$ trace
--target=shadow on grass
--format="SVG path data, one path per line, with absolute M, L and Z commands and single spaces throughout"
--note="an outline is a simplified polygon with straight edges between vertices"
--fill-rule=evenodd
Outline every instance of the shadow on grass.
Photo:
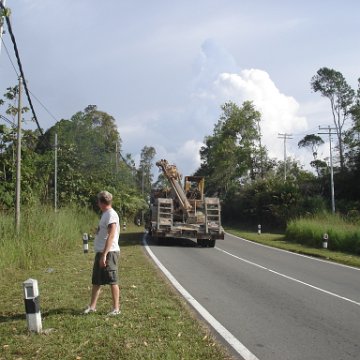
M 41 311 L 41 315 L 43 318 L 52 316 L 57 315 L 64 315 L 79 316 L 83 316 L 83 314 L 82 310 L 77 309 L 63 308 L 56 308 L 58 309 L 53 309 L 45 311 Z M 0 317 L 0 323 L 4 323 L 9 322 L 20 320 L 25 320 L 26 318 L 26 314 L 24 313 L 19 314 L 21 313 L 16 314 L 12 313 L 13 314 L 1 314 Z
M 137 231 L 122 231 L 120 235 L 119 243 L 120 247 L 133 246 L 137 245 L 141 245 L 144 232 L 142 227 L 138 229 L 135 230 Z
M 0 315 L 0 323 L 10 322 L 12 321 L 21 320 L 25 320 L 26 318 L 25 312 L 21 314 L 7 314 L 9 315 L 4 314 Z

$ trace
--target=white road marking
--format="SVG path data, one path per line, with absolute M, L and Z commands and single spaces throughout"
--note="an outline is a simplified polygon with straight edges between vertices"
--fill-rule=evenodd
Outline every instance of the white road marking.
M 226 254 L 239 260 L 259 268 L 263 270 L 265 270 L 282 277 L 301 284 L 311 288 L 343 300 L 347 301 L 358 306 L 360 306 L 360 302 L 355 301 L 337 294 L 320 288 L 302 281 L 292 277 L 268 268 L 256 263 L 240 257 L 229 252 L 218 247 L 215 247 L 215 249 Z
M 360 268 L 335 262 L 333 261 L 329 261 L 324 259 L 320 259 L 313 256 L 298 253 L 283 249 L 281 249 L 267 245 L 255 242 L 255 241 L 248 240 L 230 233 L 226 232 L 226 235 L 234 237 L 243 241 L 246 242 L 250 243 L 254 245 L 264 247 L 273 250 L 283 252 L 289 254 L 306 258 L 312 260 L 321 262 L 332 265 L 348 268 L 355 270 L 360 271 Z
M 173 285 L 180 293 L 196 310 L 224 339 L 236 352 L 246 360 L 260 360 L 252 353 L 217 320 L 196 300 L 192 297 L 190 293 L 182 287 L 182 286 L 170 272 L 166 268 L 159 260 L 149 247 L 146 240 L 146 234 L 143 238 L 143 243 L 148 253 L 155 263 Z

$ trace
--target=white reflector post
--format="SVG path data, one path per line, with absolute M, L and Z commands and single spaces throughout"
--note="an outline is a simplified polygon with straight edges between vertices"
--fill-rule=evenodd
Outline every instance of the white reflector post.
M 84 253 L 88 253 L 88 235 L 89 234 L 85 233 L 83 235 L 83 249 Z
M 329 237 L 327 233 L 324 233 L 323 237 L 323 241 L 322 245 L 324 249 L 327 249 L 328 247 L 328 241 Z
M 30 278 L 23 283 L 24 297 L 26 316 L 29 331 L 33 331 L 39 333 L 42 331 L 42 323 L 40 309 L 39 294 L 38 285 L 38 281 Z

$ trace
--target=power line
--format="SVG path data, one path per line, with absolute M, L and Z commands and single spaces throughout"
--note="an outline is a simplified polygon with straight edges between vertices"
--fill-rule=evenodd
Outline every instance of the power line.
M 29 90 L 30 93 L 33 97 L 43 108 L 57 123 L 58 119 L 58 118 L 50 112 L 50 110 L 41 102 L 37 96 L 35 96 L 35 94 Z
M 19 76 L 19 74 L 13 62 L 9 52 L 5 43 L 2 37 L 1 39 L 2 43 L 5 49 L 5 51 L 12 66 L 17 76 L 18 78 Z
M 54 116 L 51 112 L 39 99 L 33 92 L 29 90 L 29 92 L 32 96 L 41 106 L 57 123 L 58 119 L 55 115 Z M 3 39 L 1 39 L 5 49 L 6 53 L 11 64 L 17 76 L 19 77 L 19 74 L 12 60 L 11 56 Z
M 125 163 L 130 170 L 133 170 L 133 168 L 130 164 L 129 165 L 127 161 L 121 153 L 119 150 L 119 154 L 124 163 Z
M 17 126 L 14 122 L 4 116 L 0 114 L 0 118 L 2 119 L 11 125 L 15 127 Z
M 316 126 L 315 128 L 309 129 L 305 132 L 300 133 L 296 133 L 292 135 L 292 136 L 296 137 L 308 135 L 312 133 L 317 132 L 318 128 Z
M 5 13 L 5 17 L 8 29 L 13 45 L 18 65 L 20 72 L 20 76 L 22 77 L 26 95 L 30 107 L 33 115 L 33 119 L 34 119 L 36 123 L 40 133 L 43 137 L 43 131 L 41 127 L 37 118 L 35 110 L 33 106 L 29 91 L 25 80 L 26 79 L 21 62 L 17 45 L 15 37 L 13 33 L 12 28 L 8 14 Z M 2 2 L 0 0 L 0 8 L 6 12 L 6 9 Z

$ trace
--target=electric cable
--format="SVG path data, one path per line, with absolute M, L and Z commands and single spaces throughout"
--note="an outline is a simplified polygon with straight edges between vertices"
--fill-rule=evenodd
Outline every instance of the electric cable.
M 32 96 L 43 108 L 57 123 L 58 119 L 59 118 L 55 118 L 57 117 L 51 113 L 49 109 L 45 106 L 33 92 L 29 90 L 29 91 Z
M 50 111 L 39 99 L 33 92 L 29 90 L 29 92 L 32 96 L 42 107 L 57 123 L 58 120 Z M 17 76 L 18 78 L 19 76 L 19 74 L 12 60 L 11 56 L 3 39 L 2 37 L 2 43 L 4 47 L 8 58 Z
M 9 52 L 5 43 L 3 37 L 1 38 L 2 42 L 2 43 L 5 49 L 5 51 L 12 66 L 18 78 L 19 76 L 19 74 L 13 62 Z
M 0 5 L 1 9 L 5 11 L 5 13 L 4 17 L 5 17 L 8 29 L 13 45 L 18 65 L 20 71 L 20 75 L 23 80 L 24 87 L 28 102 L 32 112 L 34 121 L 35 121 L 39 131 L 42 136 L 44 136 L 44 134 L 42 128 L 41 128 L 38 120 L 36 114 L 30 95 L 26 82 L 26 78 L 23 69 L 18 49 L 15 37 L 12 28 L 9 16 L 6 13 L 6 9 L 2 2 L 0 0 Z
M 14 122 L 4 116 L 0 114 L 0 118 L 2 119 L 11 125 L 15 127 L 17 126 Z

